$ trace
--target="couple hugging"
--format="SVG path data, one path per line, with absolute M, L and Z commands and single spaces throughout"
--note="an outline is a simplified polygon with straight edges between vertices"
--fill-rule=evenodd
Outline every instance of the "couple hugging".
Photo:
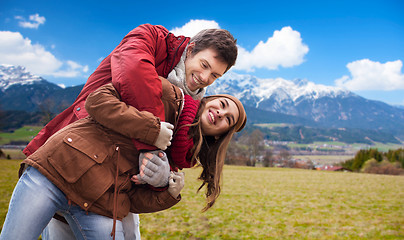
M 75 102 L 46 125 L 24 150 L 27 157 L 21 164 L 20 177 L 12 196 L 0 239 L 36 239 L 42 233 L 42 239 L 131 239 L 140 238 L 136 213 L 150 213 L 170 208 L 181 200 L 180 192 L 184 186 L 184 174 L 177 169 L 201 166 L 202 170 L 199 178 L 202 182 L 201 188 L 206 187 L 206 211 L 214 204 L 220 193 L 221 178 L 227 147 L 234 133 L 240 131 L 246 125 L 246 114 L 242 104 L 237 98 L 226 94 L 204 97 L 206 88 L 230 69 L 235 63 L 237 56 L 236 41 L 228 31 L 221 29 L 211 29 L 203 30 L 193 37 L 175 36 L 162 26 L 145 24 L 139 26 L 128 33 L 110 55 L 105 58 L 88 80 Z

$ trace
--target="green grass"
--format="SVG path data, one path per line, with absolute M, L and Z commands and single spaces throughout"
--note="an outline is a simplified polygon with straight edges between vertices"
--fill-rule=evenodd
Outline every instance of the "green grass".
M 202 194 L 195 195 L 199 182 L 195 180 L 200 170 L 186 170 L 186 187 L 183 193 L 183 200 L 176 206 L 169 210 L 158 213 L 141 215 L 141 233 L 145 239 L 402 239 L 404 235 L 404 177 L 350 173 L 313 171 L 307 170 L 267 168 L 255 168 L 226 166 L 224 173 L 224 185 L 222 194 L 217 203 L 212 209 L 205 213 L 199 212 L 204 203 Z
M 17 183 L 18 179 L 18 171 L 21 160 L 2 160 L 4 159 L 0 160 L 0 216 L 1 226 L 2 226 L 6 215 L 10 198 L 15 185 Z
M 380 151 L 387 152 L 387 151 L 392 149 L 392 150 L 396 149 L 403 148 L 404 146 L 403 144 L 398 144 L 386 143 L 388 144 L 376 142 L 372 145 L 358 144 L 352 144 L 352 148 L 356 150 L 372 148 L 374 148 Z
M 347 144 L 343 142 L 333 141 L 328 141 L 326 142 L 315 142 L 312 144 L 319 145 L 325 145 L 323 144 L 330 145 L 339 146 L 343 146 L 347 145 Z
M 186 169 L 186 180 L 181 202 L 169 210 L 157 213 L 140 215 L 142 239 L 404 239 L 404 176 L 372 175 L 368 174 L 270 168 L 260 168 L 229 166 L 225 166 L 224 175 L 224 184 L 222 193 L 214 207 L 203 214 L 200 210 L 205 205 L 203 193 L 195 194 L 200 182 L 196 180 L 201 169 Z M 16 178 L 19 161 L 12 161 L 0 160 L 2 186 L 2 201 L 7 202 L 11 194 Z M 4 216 L 7 206 L 2 203 L 1 210 Z
M 353 158 L 354 158 L 354 155 L 293 155 L 293 158 L 297 159 L 306 160 L 310 160 L 318 164 L 337 164 Z
M 0 145 L 8 144 L 12 141 L 23 141 L 27 142 L 31 141 L 33 137 L 35 137 L 38 133 L 43 127 L 41 126 L 25 126 L 23 127 L 18 129 L 11 133 L 8 133 L 0 132 Z

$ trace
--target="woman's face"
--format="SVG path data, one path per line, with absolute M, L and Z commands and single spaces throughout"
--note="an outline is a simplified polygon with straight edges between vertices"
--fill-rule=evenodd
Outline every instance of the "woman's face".
M 201 122 L 202 134 L 209 136 L 219 136 L 226 132 L 235 125 L 239 117 L 239 111 L 236 104 L 230 98 L 221 97 L 210 101 L 206 103 L 205 107 L 200 118 Z

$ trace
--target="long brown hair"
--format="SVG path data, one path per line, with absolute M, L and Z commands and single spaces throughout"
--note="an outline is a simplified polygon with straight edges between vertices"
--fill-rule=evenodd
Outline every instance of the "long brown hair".
M 200 191 L 206 184 L 206 193 L 207 203 L 203 210 L 205 211 L 212 207 L 219 196 L 221 191 L 221 184 L 223 168 L 224 165 L 227 148 L 233 135 L 236 130 L 235 128 L 237 124 L 231 128 L 230 128 L 228 132 L 223 134 L 217 138 L 213 136 L 204 136 L 202 133 L 200 117 L 204 109 L 207 102 L 214 99 L 203 98 L 193 123 L 189 131 L 189 136 L 193 138 L 194 146 L 191 152 L 193 152 L 192 161 L 196 161 L 198 166 L 202 166 L 202 171 L 199 177 L 203 182 L 197 191 Z M 240 115 L 245 114 L 244 109 L 239 109 Z M 246 121 L 245 116 L 241 121 Z M 239 132 L 241 129 L 237 129 Z

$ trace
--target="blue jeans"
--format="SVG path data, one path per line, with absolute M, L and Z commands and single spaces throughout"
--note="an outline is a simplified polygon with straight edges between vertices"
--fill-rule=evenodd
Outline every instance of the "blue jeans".
M 45 240 L 74 240 L 76 239 L 73 232 L 68 224 L 60 221 L 53 218 L 46 227 L 42 233 L 42 239 Z M 122 220 L 125 240 L 141 240 L 140 233 L 139 224 L 139 218 L 138 214 L 130 213 Z
M 89 212 L 87 213 L 78 206 L 69 204 L 67 199 L 63 192 L 51 182 L 36 169 L 32 167 L 28 167 L 19 180 L 15 188 L 11 198 L 7 215 L 0 236 L 0 240 L 19 239 L 29 239 L 36 240 L 56 212 L 60 213 L 68 222 L 77 240 L 78 239 L 112 239 L 111 234 L 114 219 Z M 121 221 L 116 221 L 116 239 L 124 240 L 123 230 Z

